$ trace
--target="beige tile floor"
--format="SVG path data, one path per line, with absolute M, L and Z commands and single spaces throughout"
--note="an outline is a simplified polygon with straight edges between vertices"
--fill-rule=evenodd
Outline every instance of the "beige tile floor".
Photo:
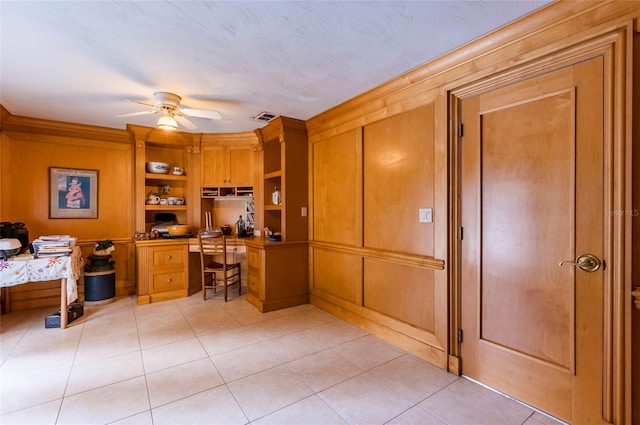
M 0 424 L 332 424 L 524 424 L 528 425 L 557 424 L 548 417 L 466 379 L 449 374 L 310 305 L 305 305 L 263 314 L 246 302 L 243 295 L 226 303 L 215 298 L 204 301 L 199 293 L 185 299 L 138 306 L 133 298 L 125 297 L 105 306 L 86 308 L 83 317 L 64 330 L 44 328 L 44 318 L 53 308 L 11 313 L 0 317 Z

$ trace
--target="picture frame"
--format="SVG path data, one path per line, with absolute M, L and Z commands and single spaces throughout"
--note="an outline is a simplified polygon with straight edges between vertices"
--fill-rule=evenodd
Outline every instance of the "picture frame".
M 94 219 L 98 217 L 98 171 L 94 170 L 51 167 L 49 169 L 49 218 L 56 219 Z

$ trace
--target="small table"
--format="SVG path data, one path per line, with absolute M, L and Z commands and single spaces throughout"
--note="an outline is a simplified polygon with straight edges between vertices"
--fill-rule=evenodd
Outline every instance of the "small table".
M 66 328 L 68 324 L 68 305 L 78 298 L 77 281 L 83 273 L 84 260 L 79 247 L 74 247 L 70 255 L 66 256 L 59 256 L 35 257 L 31 254 L 23 254 L 12 257 L 6 261 L 0 260 L 0 288 L 3 288 L 3 299 L 5 294 L 5 288 L 30 282 L 60 280 L 61 284 L 61 318 L 60 322 L 61 328 Z

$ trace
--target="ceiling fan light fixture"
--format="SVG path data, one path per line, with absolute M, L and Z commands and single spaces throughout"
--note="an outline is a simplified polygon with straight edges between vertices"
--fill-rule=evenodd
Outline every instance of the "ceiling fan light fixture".
M 157 123 L 157 127 L 160 129 L 166 130 L 175 131 L 178 129 L 178 125 L 176 121 L 173 116 L 169 113 L 167 113 L 159 117 Z

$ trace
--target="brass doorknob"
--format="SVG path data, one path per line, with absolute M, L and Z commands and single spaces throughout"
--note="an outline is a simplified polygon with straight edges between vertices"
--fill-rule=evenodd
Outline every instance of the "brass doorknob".
M 558 264 L 561 266 L 566 263 L 571 264 L 586 272 L 593 272 L 597 271 L 600 267 L 602 263 L 600 259 L 595 256 L 591 254 L 584 254 L 576 257 L 575 261 L 567 260 L 562 261 Z

